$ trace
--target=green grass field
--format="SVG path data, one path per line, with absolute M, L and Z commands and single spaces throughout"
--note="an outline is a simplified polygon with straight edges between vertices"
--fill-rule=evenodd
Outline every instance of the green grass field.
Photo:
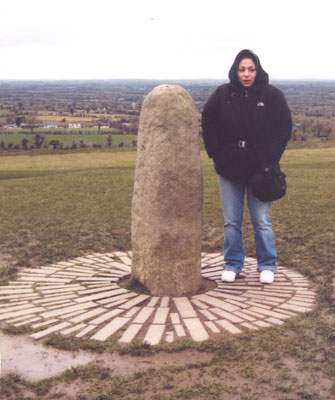
M 73 369 L 56 378 L 36 383 L 28 382 L 13 374 L 0 378 L 0 397 L 4 399 L 27 399 L 126 400 L 187 400 L 224 399 L 257 400 L 333 399 L 335 395 L 335 304 L 334 299 L 335 271 L 335 142 L 323 142 L 312 147 L 307 143 L 291 143 L 282 160 L 282 168 L 288 176 L 288 194 L 272 206 L 272 220 L 276 238 L 279 263 L 302 273 L 313 283 L 318 294 L 318 303 L 314 311 L 287 321 L 283 326 L 247 332 L 236 336 L 223 334 L 200 344 L 185 342 L 162 345 L 152 351 L 143 345 L 133 345 L 123 348 L 122 352 L 135 356 L 157 352 L 182 352 L 187 349 L 214 354 L 211 361 L 188 364 L 178 367 L 161 367 L 137 373 L 127 378 L 118 377 L 117 372 L 90 366 Z M 131 203 L 136 152 L 112 150 L 105 151 L 47 154 L 32 152 L 0 156 L 0 219 L 0 280 L 3 285 L 23 266 L 37 266 L 95 252 L 130 249 Z M 217 179 L 210 161 L 202 151 L 204 183 L 204 214 L 203 251 L 221 250 L 223 230 Z M 70 339 L 62 341 L 56 337 L 48 343 L 65 348 L 90 348 L 90 344 L 85 341 Z M 250 222 L 246 220 L 244 229 L 247 256 L 254 256 L 253 234 Z M 100 352 L 122 351 L 111 341 L 99 347 Z M 76 394 L 67 395 L 66 387 L 70 382 L 76 382 Z

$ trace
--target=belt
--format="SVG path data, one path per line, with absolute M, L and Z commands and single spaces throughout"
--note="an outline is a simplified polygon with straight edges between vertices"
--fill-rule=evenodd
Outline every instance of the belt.
M 242 140 L 237 140 L 239 141 L 227 143 L 229 147 L 234 148 L 250 148 L 248 149 L 255 147 L 255 144 L 248 142 L 250 141 Z
M 247 141 L 243 140 L 239 140 L 238 143 L 238 147 L 241 148 L 246 148 L 247 146 Z

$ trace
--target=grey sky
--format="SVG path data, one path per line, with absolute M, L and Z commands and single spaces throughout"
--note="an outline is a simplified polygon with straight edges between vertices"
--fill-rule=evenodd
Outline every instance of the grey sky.
M 335 53 L 333 49 L 335 10 L 335 0 L 253 0 L 163 0 L 96 0 L 92 1 L 78 0 L 13 0 L 3 1 L 0 7 L 1 18 L 0 31 L 0 79 L 97 79 L 120 78 L 160 78 L 164 79 L 191 78 L 227 78 L 228 70 L 237 52 L 244 48 L 250 48 L 258 54 L 265 69 L 273 79 L 335 79 Z

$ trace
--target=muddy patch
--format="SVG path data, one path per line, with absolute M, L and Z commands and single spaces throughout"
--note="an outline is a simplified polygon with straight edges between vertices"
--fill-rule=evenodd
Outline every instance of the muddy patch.
M 213 354 L 202 353 L 192 350 L 187 350 L 181 353 L 159 353 L 151 356 L 139 357 L 135 357 L 127 355 L 119 355 L 118 353 L 97 355 L 92 353 L 82 351 L 73 353 L 44 347 L 42 343 L 37 342 L 25 337 L 13 337 L 5 335 L 0 332 L 0 342 L 1 362 L 0 377 L 14 371 L 24 378 L 31 381 L 36 381 L 56 376 L 68 369 L 93 363 L 98 363 L 100 367 L 107 367 L 112 371 L 112 375 L 116 375 L 126 377 L 131 375 L 136 372 L 151 368 L 161 368 L 167 366 L 180 366 L 192 363 L 211 361 Z

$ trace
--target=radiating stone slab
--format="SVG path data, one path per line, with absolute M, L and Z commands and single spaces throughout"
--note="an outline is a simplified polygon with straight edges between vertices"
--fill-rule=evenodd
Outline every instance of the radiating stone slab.
M 100 307 L 92 310 L 79 315 L 71 319 L 70 318 L 70 322 L 75 323 L 77 323 L 91 319 L 96 316 L 106 311 L 107 310 L 101 307 Z
M 160 297 L 155 296 L 153 297 L 152 297 L 150 301 L 147 305 L 148 307 L 152 307 L 156 306 L 156 305 L 160 299 Z
M 205 318 L 211 321 L 218 319 L 216 316 L 209 311 L 207 310 L 199 310 L 200 313 L 205 316 Z
M 124 311 L 125 310 L 118 309 L 114 309 L 110 311 L 109 311 L 93 320 L 89 321 L 90 324 L 97 325 L 110 320 L 111 319 L 116 316 L 123 313 Z
M 237 323 L 244 322 L 234 313 L 230 313 L 218 308 L 211 308 L 210 311 L 218 315 L 222 318 L 226 319 L 232 322 Z
M 189 301 L 187 297 L 176 297 L 178 298 L 173 298 L 173 300 L 182 318 L 195 318 L 198 316 L 197 315 L 190 301 Z
M 78 338 L 80 338 L 84 336 L 93 330 L 96 329 L 96 326 L 90 325 L 88 326 L 87 326 L 75 336 Z
M 128 309 L 132 308 L 132 307 L 142 303 L 150 297 L 151 296 L 145 295 L 140 295 L 122 305 L 121 308 Z
M 218 320 L 214 322 L 229 332 L 233 334 L 241 333 L 242 331 L 237 327 L 229 322 L 230 321 L 224 320 Z
M 120 329 L 121 328 L 127 323 L 128 323 L 130 319 L 128 318 L 121 317 L 117 317 L 114 319 L 103 328 L 100 330 L 94 335 L 90 338 L 92 339 L 100 341 L 104 341 L 105 340 Z
M 207 332 L 201 322 L 198 318 L 185 318 L 183 321 L 187 328 L 191 336 L 194 341 L 202 341 L 206 340 L 210 337 L 209 336 Z
M 181 323 L 180 320 L 178 313 L 170 313 L 170 317 L 172 324 L 179 324 Z
M 32 307 L 31 304 L 25 304 L 21 305 L 0 309 L 0 315 L 6 313 L 16 312 L 17 311 L 27 309 Z
M 43 313 L 42 316 L 45 318 L 53 317 L 61 315 L 67 313 L 73 312 L 79 310 L 92 308 L 98 306 L 94 303 L 92 302 L 88 302 L 86 303 L 80 304 L 67 307 Z
M 153 322 L 153 324 L 165 324 L 166 322 L 167 317 L 169 312 L 169 308 L 167 307 L 159 307 L 156 311 Z
M 209 304 L 222 309 L 226 311 L 232 312 L 237 310 L 239 309 L 238 307 L 218 299 L 214 297 L 210 296 L 206 294 L 200 294 L 202 295 L 198 295 L 194 296 L 194 298 L 204 302 L 205 303 Z
M 165 329 L 165 325 L 161 325 L 155 324 L 157 325 L 152 325 L 150 326 L 144 339 L 144 343 L 146 343 L 150 345 L 157 345 L 160 341 L 163 335 Z
M 136 317 L 133 321 L 133 323 L 140 324 L 142 324 L 146 322 L 151 315 L 153 313 L 154 309 L 153 307 L 144 307 Z
M 119 288 L 121 289 L 115 289 L 111 290 L 89 295 L 82 297 L 79 298 L 74 301 L 77 303 L 81 303 L 89 301 L 101 300 L 100 299 L 112 297 L 116 295 L 127 293 L 128 291 L 125 289 Z
M 23 310 L 0 314 L 0 320 L 5 320 L 16 317 L 25 315 L 34 314 L 40 312 L 45 311 L 45 308 L 41 307 L 31 307 Z
M 208 328 L 214 333 L 220 333 L 220 331 L 215 324 L 211 321 L 206 321 L 204 322 L 207 327 Z
M 39 339 L 48 335 L 48 334 L 56 332 L 68 327 L 72 325 L 68 322 L 62 322 L 62 323 L 55 325 L 49 328 L 30 335 L 31 338 L 35 339 Z
M 137 324 L 133 323 L 135 324 L 131 324 L 123 334 L 119 340 L 119 342 L 124 343 L 130 343 L 136 336 L 141 329 L 143 325 L 141 324 Z
M 268 316 L 273 317 L 278 319 L 285 318 L 286 318 L 286 315 L 275 311 L 268 310 L 258 307 L 251 307 L 250 310 L 258 313 L 263 314 L 266 316 Z
M 82 329 L 86 327 L 87 325 L 83 323 L 78 325 L 77 325 L 67 329 L 61 331 L 60 334 L 64 335 L 68 335 L 72 333 Z
M 43 327 L 54 324 L 60 320 L 57 319 L 52 319 L 42 322 L 37 323 L 32 325 L 32 328 L 35 329 L 42 327 Z
M 166 333 L 166 342 L 170 343 L 174 341 L 174 332 L 172 331 L 170 331 Z
M 181 337 L 185 337 L 186 335 L 186 333 L 182 325 L 180 324 L 177 324 L 173 325 L 176 332 L 177 336 Z

